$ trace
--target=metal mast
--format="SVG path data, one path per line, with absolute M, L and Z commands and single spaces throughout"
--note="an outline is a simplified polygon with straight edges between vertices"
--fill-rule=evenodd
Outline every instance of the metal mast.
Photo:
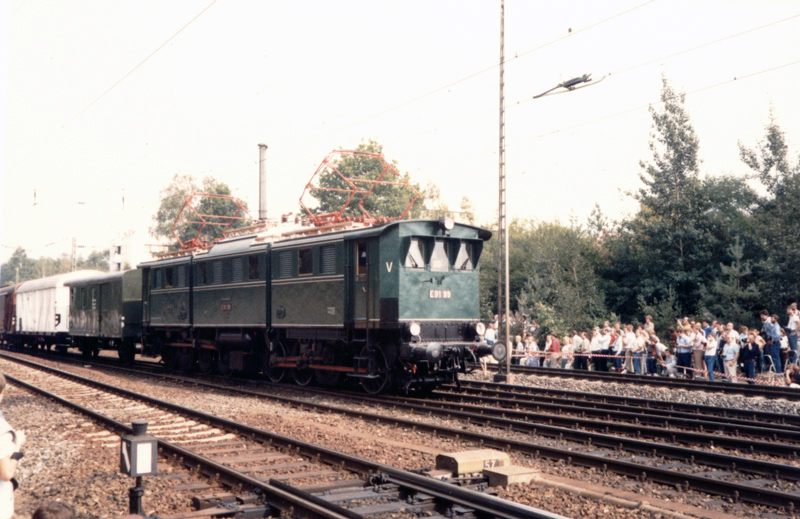
M 502 327 L 503 314 L 506 314 L 504 330 L 506 349 L 506 375 L 510 374 L 510 359 L 512 351 L 512 342 L 510 336 L 510 322 L 509 309 L 510 305 L 509 288 L 509 254 L 506 189 L 505 154 L 505 127 L 504 88 L 504 0 L 501 0 L 500 49 L 500 59 L 499 68 L 500 72 L 499 97 L 499 210 L 498 226 L 499 246 L 498 279 L 498 318 Z

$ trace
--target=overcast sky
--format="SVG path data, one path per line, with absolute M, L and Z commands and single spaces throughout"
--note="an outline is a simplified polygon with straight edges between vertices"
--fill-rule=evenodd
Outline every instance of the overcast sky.
M 436 183 L 450 206 L 469 196 L 485 224 L 497 218 L 500 1 L 455 0 L 351 1 L 7 0 L 4 11 L 3 97 L 2 262 L 20 245 L 33 257 L 69 252 L 73 236 L 86 248 L 106 249 L 115 237 L 130 230 L 146 233 L 159 202 L 159 193 L 177 173 L 214 177 L 227 183 L 258 214 L 258 143 L 268 143 L 268 214 L 273 217 L 296 209 L 304 186 L 324 157 L 335 148 L 354 148 L 365 138 L 383 144 L 385 155 L 420 184 Z M 583 223 L 597 202 L 608 217 L 618 219 L 637 210 L 624 191 L 639 188 L 639 161 L 649 159 L 650 117 L 646 106 L 658 102 L 662 74 L 686 96 L 686 105 L 699 138 L 703 175 L 744 174 L 748 171 L 738 158 L 737 141 L 754 147 L 764 134 L 771 105 L 796 157 L 800 147 L 800 1 L 643 0 L 563 1 L 506 0 L 505 13 L 507 172 L 510 216 L 568 223 L 571 214 Z M 578 91 L 531 100 L 532 96 L 586 72 L 603 81 Z

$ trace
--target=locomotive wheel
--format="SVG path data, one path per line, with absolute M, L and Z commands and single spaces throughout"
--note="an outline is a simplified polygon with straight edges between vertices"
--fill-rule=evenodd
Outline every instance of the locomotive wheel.
M 314 370 L 307 367 L 302 368 L 298 367 L 291 370 L 292 372 L 292 377 L 296 384 L 300 386 L 308 386 L 314 378 Z M 300 357 L 307 353 L 307 345 L 303 344 L 296 344 L 292 349 L 292 357 Z M 302 364 L 298 361 L 298 365 Z
M 374 347 L 372 352 L 373 358 L 370 358 L 369 365 L 369 373 L 378 376 L 370 379 L 360 379 L 361 386 L 368 394 L 378 394 L 386 390 L 391 385 L 392 379 L 391 371 L 384 353 L 380 347 Z M 360 356 L 365 357 L 370 357 L 371 355 L 369 348 L 365 346 L 362 350 Z
M 282 381 L 286 373 L 286 368 L 271 367 L 270 364 L 274 358 L 284 358 L 286 355 L 284 346 L 277 342 L 271 342 L 269 345 L 269 352 L 266 361 L 265 372 L 270 381 L 277 383 Z
M 217 366 L 218 372 L 224 377 L 228 377 L 234 372 L 230 365 L 230 353 L 228 349 L 224 349 L 218 353 L 217 360 L 218 358 Z
M 292 375 L 293 379 L 297 385 L 305 387 L 311 383 L 314 378 L 314 370 L 307 368 L 301 369 L 292 369 Z
M 207 374 L 211 373 L 213 371 L 216 361 L 216 352 L 207 348 L 200 348 L 198 356 L 198 370 L 200 373 Z

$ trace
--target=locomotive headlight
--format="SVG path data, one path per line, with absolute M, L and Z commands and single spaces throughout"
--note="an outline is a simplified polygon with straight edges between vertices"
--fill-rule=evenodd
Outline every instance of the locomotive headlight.
M 475 324 L 475 329 L 476 335 L 483 337 L 486 330 L 485 324 L 483 322 L 479 322 Z
M 413 322 L 409 324 L 409 333 L 413 336 L 419 336 L 421 331 L 421 327 L 419 323 L 415 322 Z
M 451 231 L 454 227 L 454 221 L 451 217 L 447 216 L 444 216 L 440 217 L 439 222 L 440 226 L 446 231 Z

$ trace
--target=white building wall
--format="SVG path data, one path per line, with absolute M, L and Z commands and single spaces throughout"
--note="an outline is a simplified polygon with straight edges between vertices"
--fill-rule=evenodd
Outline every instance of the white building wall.
M 110 272 L 117 272 L 125 270 L 128 268 L 134 268 L 140 263 L 153 259 L 152 250 L 153 248 L 152 243 L 156 241 L 147 235 L 142 235 L 132 231 L 118 238 L 111 248 L 109 260 L 110 266 Z

